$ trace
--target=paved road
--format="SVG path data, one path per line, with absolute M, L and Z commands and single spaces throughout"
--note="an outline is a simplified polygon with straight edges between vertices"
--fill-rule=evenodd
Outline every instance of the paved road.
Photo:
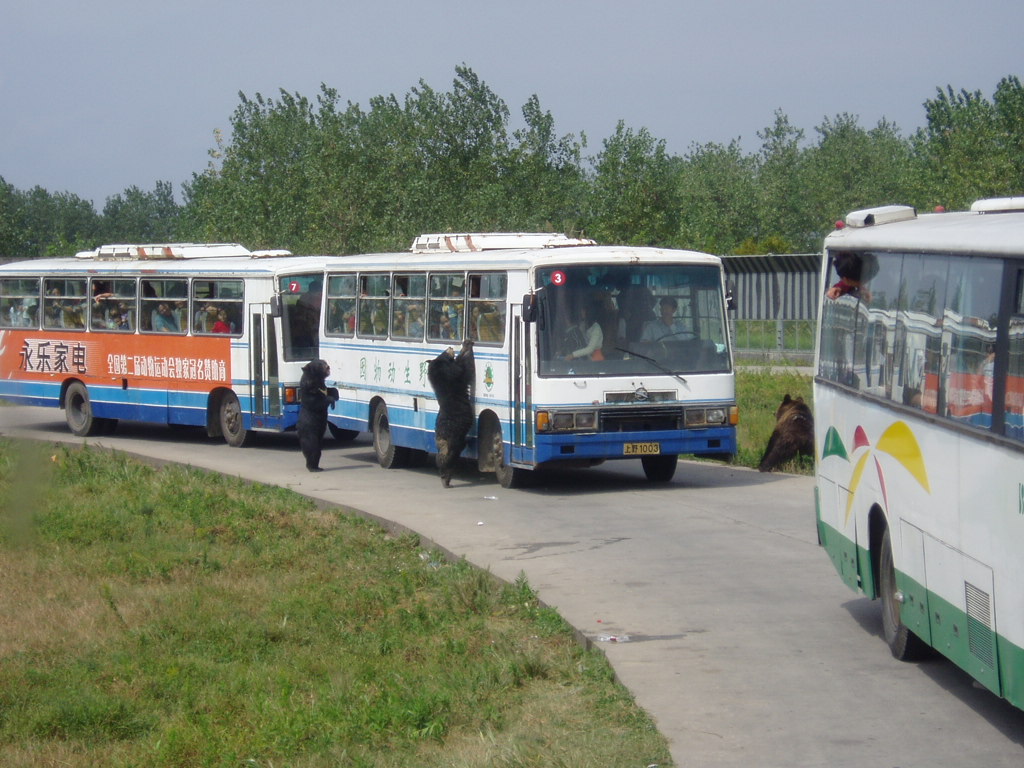
M 724 766 L 986 766 L 1024 766 L 1024 714 L 977 686 L 944 659 L 915 665 L 893 661 L 880 635 L 878 607 L 843 586 L 815 539 L 811 480 L 709 464 L 681 463 L 674 482 L 658 488 L 644 481 L 638 462 L 620 462 L 553 476 L 534 489 L 507 492 L 466 465 L 445 492 L 432 469 L 380 470 L 367 439 L 325 451 L 322 474 L 305 473 L 294 436 L 262 436 L 255 448 L 232 449 L 192 433 L 124 423 L 115 435 L 87 442 L 161 459 L 187 463 L 286 487 L 329 503 L 344 505 L 416 533 L 508 581 L 524 573 L 543 599 L 609 656 L 616 673 L 669 739 L 677 766 Z M 57 410 L 0 407 L 0 432 L 74 442 Z M 624 636 L 629 642 L 601 642 L 600 636 Z

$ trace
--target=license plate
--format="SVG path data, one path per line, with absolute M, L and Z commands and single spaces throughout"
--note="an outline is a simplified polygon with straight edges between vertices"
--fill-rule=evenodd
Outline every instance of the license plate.
M 660 454 L 660 443 L 655 442 L 643 443 L 624 443 L 624 455 L 630 456 L 655 455 Z

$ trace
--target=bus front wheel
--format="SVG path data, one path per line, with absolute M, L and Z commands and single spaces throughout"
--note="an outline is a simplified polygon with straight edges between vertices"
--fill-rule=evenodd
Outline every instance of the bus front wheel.
M 237 396 L 232 392 L 227 392 L 221 399 L 219 410 L 219 415 L 221 430 L 225 440 L 231 447 L 244 447 L 249 440 L 251 433 L 244 426 L 244 416 Z
M 920 659 L 927 655 L 927 645 L 902 622 L 900 611 L 902 599 L 897 585 L 889 532 L 887 528 L 882 538 L 879 565 L 879 590 L 881 594 L 883 634 L 893 656 L 898 660 L 909 661 Z
M 66 421 L 71 432 L 76 436 L 85 437 L 100 434 L 109 433 L 117 421 L 94 416 L 88 391 L 84 384 L 76 381 L 70 384 L 65 394 L 64 404 Z
M 381 468 L 387 469 L 402 468 L 409 463 L 410 453 L 409 449 L 396 445 L 392 440 L 386 403 L 379 402 L 375 407 L 372 419 L 372 430 L 374 450 Z
M 678 460 L 678 455 L 659 455 L 657 456 L 646 456 L 641 458 L 643 469 L 646 477 L 650 482 L 666 483 L 672 480 L 676 471 Z

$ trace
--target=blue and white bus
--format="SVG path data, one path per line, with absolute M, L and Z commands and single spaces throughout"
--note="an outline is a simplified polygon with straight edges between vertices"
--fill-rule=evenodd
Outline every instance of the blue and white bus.
M 415 451 L 433 452 L 437 403 L 427 379 L 427 364 L 449 345 L 457 349 L 465 338 L 473 340 L 476 374 L 473 396 L 476 420 L 465 455 L 476 460 L 481 471 L 496 473 L 501 486 L 512 487 L 528 479 L 532 470 L 564 464 L 595 465 L 609 459 L 639 459 L 649 480 L 667 482 L 673 477 L 680 453 L 727 459 L 736 453 L 738 415 L 722 266 L 719 257 L 690 251 L 599 245 L 558 235 L 528 233 L 421 235 L 409 252 L 348 256 L 327 261 L 319 354 L 330 363 L 342 399 L 329 415 L 331 431 L 340 438 L 369 430 L 380 465 L 387 468 L 405 465 Z M 287 306 L 289 293 L 283 277 L 280 291 Z

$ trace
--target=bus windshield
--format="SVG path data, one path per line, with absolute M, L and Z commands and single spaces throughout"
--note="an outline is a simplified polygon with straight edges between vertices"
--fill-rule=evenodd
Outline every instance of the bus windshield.
M 677 374 L 727 372 L 731 369 L 720 271 L 711 265 L 582 265 L 545 267 L 537 270 L 538 307 L 537 326 L 539 373 L 543 376 L 645 375 L 658 372 Z

